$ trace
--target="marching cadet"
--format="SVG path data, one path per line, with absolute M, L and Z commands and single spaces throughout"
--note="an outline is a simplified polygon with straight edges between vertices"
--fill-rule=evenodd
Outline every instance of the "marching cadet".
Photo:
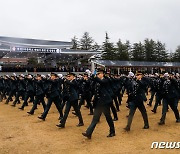
M 149 79 L 149 83 L 150 87 L 151 97 L 150 96 L 149 103 L 146 105 L 152 106 L 152 104 L 154 97 L 156 93 L 155 87 L 156 85 L 156 81 L 155 77 L 151 75 Z M 157 73 L 156 72 L 156 74 L 157 74 Z
M 176 84 L 174 80 L 175 79 L 171 79 L 168 73 L 165 73 L 164 75 L 164 79 L 165 79 L 163 83 L 162 92 L 163 96 L 163 100 L 162 115 L 160 120 L 159 125 L 164 125 L 165 123 L 166 113 L 168 110 L 168 105 L 170 106 L 174 113 L 176 120 L 177 123 L 180 123 L 180 117 L 178 109 L 176 105 L 176 102 L 175 101 L 178 96 L 177 95 L 175 91 Z
M 66 123 L 67 118 L 71 108 L 72 106 L 74 109 L 75 113 L 77 116 L 79 120 L 79 125 L 78 123 L 77 127 L 83 126 L 84 124 L 82 116 L 80 110 L 78 106 L 78 102 L 77 83 L 75 78 L 75 74 L 74 73 L 70 73 L 67 75 L 67 79 L 63 81 L 66 83 L 66 88 L 67 94 L 66 98 L 67 100 L 65 109 L 63 118 L 60 120 L 60 124 L 56 125 L 57 127 L 64 128 Z
M 180 78 L 179 73 L 176 73 L 176 77 L 175 75 L 176 79 L 176 83 L 177 97 L 175 101 L 177 109 L 178 108 L 178 104 L 180 97 Z
M 3 94 L 3 98 L 7 99 L 6 95 L 9 95 L 10 89 L 10 79 L 9 75 L 4 75 L 4 87 Z
M 35 110 L 36 108 L 37 110 L 37 104 L 39 104 L 41 102 L 45 112 L 46 104 L 44 100 L 44 95 L 45 97 L 44 91 L 42 78 L 40 74 L 37 74 L 36 79 L 34 81 L 34 92 L 35 98 L 32 109 L 28 112 L 27 112 L 28 114 L 33 115 Z
M 129 76 L 132 78 L 127 84 L 127 88 L 129 104 L 130 109 L 128 119 L 127 126 L 123 129 L 126 131 L 130 131 L 131 125 L 135 112 L 137 108 L 139 109 L 142 115 L 144 122 L 144 129 L 149 129 L 149 126 L 147 113 L 144 105 L 144 101 L 146 101 L 145 94 L 145 87 L 143 81 L 140 79 L 142 79 L 142 75 L 141 73 L 137 74 L 136 79 L 134 78 L 134 74 L 131 72 L 129 72 Z
M 24 107 L 27 106 L 28 106 L 28 102 L 27 102 L 30 97 L 34 103 L 34 91 L 33 82 L 32 77 L 33 79 L 32 75 L 29 74 L 29 76 L 28 74 L 26 79 L 25 77 L 25 94 L 24 101 L 22 105 L 19 109 L 24 110 Z
M 41 116 L 37 117 L 40 118 L 38 119 L 45 120 L 50 108 L 51 108 L 52 103 L 53 101 L 60 115 L 59 118 L 62 118 L 63 116 L 61 105 L 62 98 L 60 96 L 60 92 L 61 94 L 59 87 L 59 83 L 57 74 L 53 73 L 51 73 L 51 78 L 50 76 L 48 90 L 46 94 L 48 99 L 47 105 L 44 112 L 43 112 Z
M 11 86 L 9 87 L 11 87 L 8 98 L 7 99 L 5 103 L 6 104 L 8 104 L 11 99 L 12 101 L 12 97 L 15 96 L 16 96 L 17 87 L 17 83 L 16 76 L 14 76 L 12 75 L 10 79 L 11 82 L 10 83 Z
M 85 132 L 81 134 L 89 139 L 91 139 L 92 134 L 96 126 L 96 125 L 99 121 L 100 117 L 103 112 L 104 116 L 105 114 L 106 120 L 110 128 L 110 132 L 108 136 L 106 137 L 111 137 L 115 136 L 115 130 L 114 125 L 110 112 L 110 105 L 112 101 L 112 98 L 107 90 L 107 86 L 108 80 L 104 78 L 104 72 L 103 70 L 99 70 L 99 71 L 96 78 L 94 78 L 95 84 L 95 88 L 94 105 L 94 113 L 93 118 L 91 123 Z
M 4 83 L 3 78 L 4 77 L 0 76 L 0 102 L 2 102 L 3 98 L 3 93 L 4 85 L 3 81 Z
M 115 107 L 113 102 L 113 98 L 115 94 L 113 92 L 111 83 L 113 82 L 111 82 L 110 73 L 106 73 L 104 77 L 104 78 L 108 80 L 107 85 L 107 90 L 110 95 L 112 99 L 112 102 L 110 104 L 110 108 L 112 112 L 114 117 L 113 121 L 117 121 L 118 120 L 117 111 Z
M 89 78 L 88 79 L 88 74 L 84 73 L 83 78 L 80 83 L 81 85 L 82 92 L 80 101 L 79 106 L 80 109 L 81 107 L 81 105 L 84 104 L 84 100 L 85 101 L 87 102 L 87 106 L 88 106 L 90 110 L 90 114 L 88 115 L 93 115 L 93 107 L 91 103 L 92 94 L 91 92 L 91 88 L 90 90 L 91 86 L 90 87 L 91 82 Z
M 25 89 L 24 75 L 22 73 L 19 77 L 17 87 L 17 92 L 16 97 L 12 105 L 11 106 L 15 107 L 17 102 L 19 102 L 19 98 L 21 95 L 22 99 L 24 99 Z
M 155 104 L 153 110 L 150 110 L 154 113 L 158 112 L 157 111 L 158 105 L 160 105 L 163 97 L 162 94 L 163 79 L 163 78 L 160 77 L 160 75 L 156 74 L 156 80 L 155 89 L 156 93 L 155 100 Z

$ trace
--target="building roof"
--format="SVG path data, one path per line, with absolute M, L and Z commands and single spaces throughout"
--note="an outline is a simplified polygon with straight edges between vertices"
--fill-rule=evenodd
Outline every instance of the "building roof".
M 0 36 L 0 43 L 13 45 L 28 46 L 41 46 L 39 47 L 46 46 L 56 46 L 54 47 L 61 46 L 72 46 L 72 42 L 58 41 L 48 40 L 32 39 L 22 38 L 10 37 Z
M 141 61 L 143 62 L 137 61 L 124 61 L 108 60 L 95 60 L 91 61 L 98 65 L 106 67 L 180 67 L 180 62 L 145 62 Z

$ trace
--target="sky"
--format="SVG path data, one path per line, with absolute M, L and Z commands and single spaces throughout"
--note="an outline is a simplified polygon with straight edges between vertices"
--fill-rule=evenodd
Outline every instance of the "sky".
M 84 32 L 89 32 L 91 37 L 100 44 L 104 41 L 106 32 L 108 33 L 111 42 L 116 42 L 120 39 L 124 42 L 128 40 L 132 43 L 136 43 L 145 39 L 148 38 L 152 39 L 156 41 L 158 40 L 166 44 L 166 48 L 173 53 L 179 44 L 180 46 L 180 0 L 0 0 L 0 36 L 19 37 L 25 38 L 46 39 L 51 40 L 70 41 L 75 36 L 80 39 Z

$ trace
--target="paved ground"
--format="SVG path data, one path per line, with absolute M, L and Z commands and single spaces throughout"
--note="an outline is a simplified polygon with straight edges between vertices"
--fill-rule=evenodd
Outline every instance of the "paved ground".
M 88 110 L 84 107 L 82 107 L 82 114 L 85 122 L 85 126 L 79 128 L 75 126 L 78 122 L 77 117 L 76 117 L 70 113 L 65 129 L 60 129 L 55 126 L 59 123 L 58 118 L 58 114 L 54 104 L 49 113 L 45 122 L 41 121 L 37 118 L 43 111 L 42 106 L 38 106 L 38 109 L 33 116 L 28 116 L 26 112 L 29 111 L 32 106 L 32 104 L 26 107 L 24 111 L 19 111 L 18 106 L 14 108 L 9 105 L 5 105 L 4 102 L 0 104 L 0 154 L 4 154 L 8 153 L 13 154 L 60 154 L 67 153 L 80 154 L 93 153 L 97 154 L 100 153 L 104 154 L 105 153 L 109 154 L 130 153 L 136 154 L 145 153 L 149 154 L 158 153 L 176 153 L 174 154 L 180 153 L 180 149 L 168 150 L 163 150 L 151 149 L 151 143 L 154 141 L 165 141 L 180 142 L 180 124 L 175 123 L 175 119 L 172 111 L 170 110 L 167 114 L 166 126 L 160 126 L 156 123 L 159 121 L 161 114 L 161 105 L 158 109 L 158 113 L 156 114 L 151 113 L 151 107 L 147 107 L 149 117 L 150 125 L 150 130 L 143 130 L 143 121 L 139 111 L 136 112 L 133 122 L 131 131 L 128 133 L 123 131 L 127 121 L 126 115 L 128 114 L 128 110 L 125 106 L 125 101 L 128 97 L 124 97 L 120 112 L 118 113 L 119 121 L 115 122 L 116 132 L 116 136 L 112 138 L 107 138 L 108 132 L 108 127 L 104 116 L 101 117 L 101 121 L 97 126 L 94 132 L 91 141 L 85 138 L 80 134 L 85 131 L 88 125 L 90 124 L 92 117 L 88 115 Z

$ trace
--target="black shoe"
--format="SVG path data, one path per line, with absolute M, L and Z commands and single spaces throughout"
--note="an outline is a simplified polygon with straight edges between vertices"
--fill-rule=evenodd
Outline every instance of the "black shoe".
M 87 133 L 83 133 L 81 134 L 89 139 L 91 139 L 91 135 L 88 135 Z
M 160 121 L 158 124 L 160 125 L 164 125 L 166 123 L 164 121 Z
M 115 133 L 111 133 L 106 137 L 111 137 L 115 136 Z
M 28 114 L 33 115 L 35 113 L 33 112 L 27 112 Z
M 65 128 L 65 125 L 64 125 L 60 123 L 59 125 L 55 125 L 60 128 Z
M 147 126 L 144 126 L 143 129 L 149 129 L 149 128 L 148 124 Z
M 150 110 L 154 113 L 156 113 L 156 111 L 154 110 Z
M 93 113 L 89 113 L 88 115 L 93 115 Z
M 76 126 L 79 127 L 84 126 L 84 123 L 80 123 Z
M 116 112 L 120 112 L 119 108 L 118 110 L 117 108 Z
M 14 107 L 17 105 L 13 104 L 10 106 Z
M 118 118 L 114 118 L 113 121 L 118 121 Z
M 45 118 L 41 116 L 38 117 L 38 118 L 44 121 L 45 121 Z
M 151 107 L 153 105 L 150 104 L 146 104 Z
M 177 118 L 176 123 L 180 123 L 180 119 L 178 119 Z
M 124 130 L 128 132 L 129 130 L 130 132 L 130 128 L 129 127 L 125 127 Z
M 18 108 L 21 110 L 24 110 L 24 108 L 22 107 Z

